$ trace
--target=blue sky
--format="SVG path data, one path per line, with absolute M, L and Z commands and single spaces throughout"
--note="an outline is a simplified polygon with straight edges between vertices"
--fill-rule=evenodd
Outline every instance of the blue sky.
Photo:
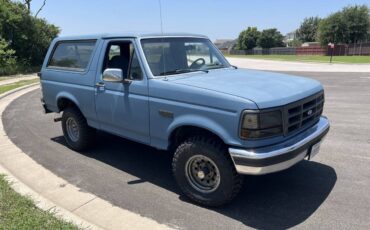
M 345 6 L 357 4 L 366 4 L 370 7 L 370 0 L 307 0 L 303 1 L 285 0 L 267 0 L 263 1 L 235 0 L 162 0 L 163 32 L 179 32 L 200 33 L 208 36 L 213 40 L 217 38 L 236 38 L 241 30 L 249 26 L 257 26 L 260 30 L 268 28 L 276 27 L 284 34 L 297 28 L 305 17 L 314 16 L 324 17 L 340 9 Z M 160 21 L 158 0 L 47 0 L 47 4 L 39 15 L 60 27 L 62 31 L 61 35 L 71 35 L 105 33 L 115 33 L 128 31 L 135 32 L 160 32 Z M 32 10 L 36 12 L 44 0 L 33 0 Z

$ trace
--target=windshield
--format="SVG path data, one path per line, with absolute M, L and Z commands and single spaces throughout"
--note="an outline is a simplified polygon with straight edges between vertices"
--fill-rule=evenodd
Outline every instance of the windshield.
M 208 39 L 202 38 L 181 37 L 179 38 L 156 38 L 142 39 L 141 44 L 143 48 L 146 59 L 153 75 L 158 76 L 171 75 L 190 72 L 201 71 L 207 72 L 211 69 L 230 67 L 229 63 L 225 59 Z

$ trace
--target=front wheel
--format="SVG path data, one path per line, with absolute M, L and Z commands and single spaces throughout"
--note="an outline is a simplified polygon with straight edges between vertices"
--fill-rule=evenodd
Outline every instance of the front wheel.
M 94 137 L 95 130 L 88 126 L 87 122 L 85 118 L 79 110 L 74 107 L 69 107 L 64 110 L 62 117 L 62 127 L 64 136 L 67 143 L 70 148 L 77 151 L 81 151 L 87 149 L 91 144 Z
M 217 206 L 222 205 L 232 200 L 237 195 L 241 188 L 242 184 L 242 176 L 237 173 L 230 157 L 227 152 L 227 150 L 223 145 L 213 138 L 195 137 L 186 141 L 177 148 L 173 160 L 173 173 L 176 180 L 183 192 L 192 200 L 202 205 L 211 206 Z

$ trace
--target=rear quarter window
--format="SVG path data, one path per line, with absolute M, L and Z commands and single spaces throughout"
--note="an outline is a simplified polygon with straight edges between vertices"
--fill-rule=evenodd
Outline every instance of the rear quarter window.
M 71 42 L 58 42 L 55 47 L 47 66 L 48 68 L 63 69 L 75 71 L 85 71 L 90 61 L 95 45 L 96 41 L 75 41 Z

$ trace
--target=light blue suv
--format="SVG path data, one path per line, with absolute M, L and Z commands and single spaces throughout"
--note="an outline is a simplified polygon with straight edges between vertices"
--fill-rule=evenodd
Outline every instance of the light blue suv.
M 242 174 L 261 175 L 286 169 L 306 158 L 310 160 L 319 150 L 320 143 L 329 130 L 328 118 L 322 116 L 324 101 L 324 93 L 322 85 L 316 80 L 274 73 L 239 69 L 229 63 L 208 38 L 200 35 L 180 34 L 141 35 L 133 34 L 124 34 L 112 35 L 108 35 L 55 38 L 47 53 L 40 75 L 43 95 L 42 102 L 46 113 L 50 112 L 63 113 L 60 119 L 66 141 L 71 149 L 80 151 L 93 145 L 95 130 L 101 130 L 160 149 L 174 152 L 172 167 L 174 176 L 179 186 L 186 195 L 199 204 L 210 206 L 221 205 L 233 199 L 240 190 L 243 178 Z

